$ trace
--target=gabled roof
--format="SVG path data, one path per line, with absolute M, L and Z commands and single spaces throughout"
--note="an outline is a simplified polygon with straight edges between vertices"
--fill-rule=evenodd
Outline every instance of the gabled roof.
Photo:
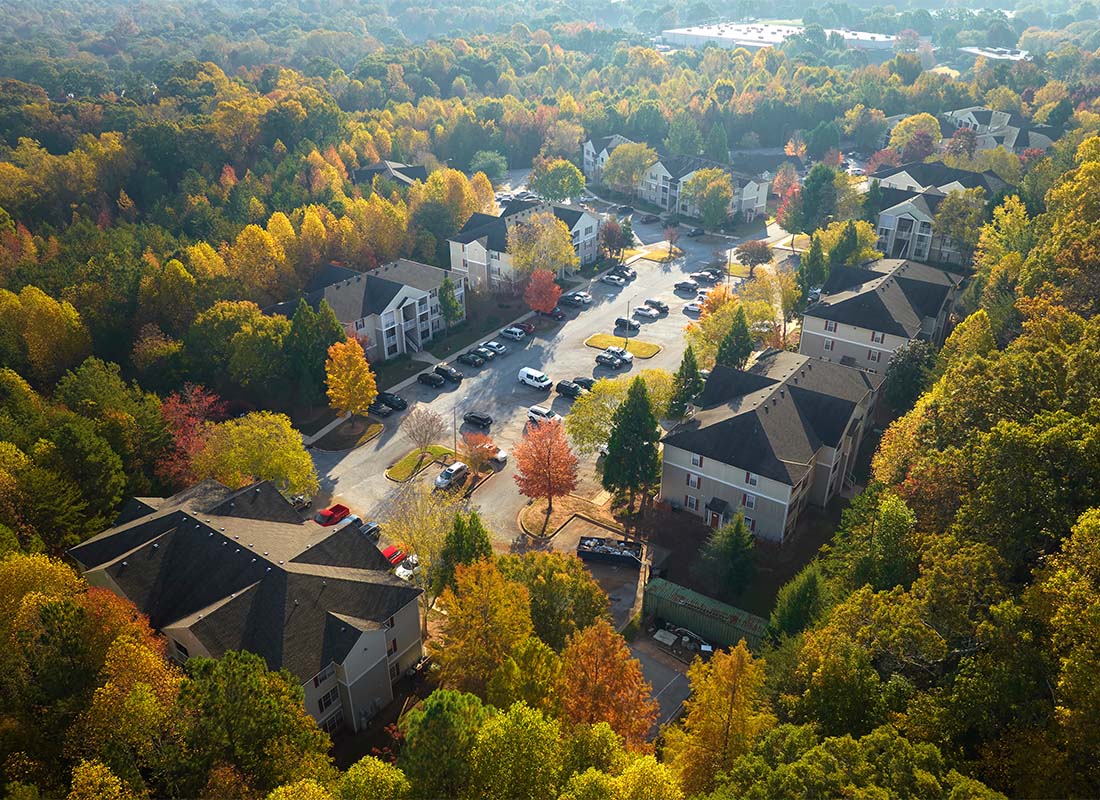
M 885 167 L 874 172 L 871 178 L 885 179 L 904 172 L 914 179 L 920 188 L 925 189 L 934 187 L 939 188 L 954 183 L 958 183 L 966 188 L 982 187 L 990 195 L 1008 185 L 991 171 L 976 172 L 950 167 L 941 162 L 932 162 L 913 162 L 894 167 Z
M 857 404 L 882 383 L 882 377 L 787 351 L 767 350 L 746 372 L 722 366 L 715 367 L 696 403 L 700 410 L 665 436 L 664 443 L 794 486 L 812 468 L 816 454 L 822 446 L 838 447 Z
M 597 155 L 605 150 L 610 154 L 615 148 L 621 144 L 628 143 L 634 143 L 633 141 L 619 134 L 613 134 L 608 136 L 594 138 L 590 140 L 594 151 Z
M 894 259 L 884 259 L 855 268 L 841 267 L 832 270 L 820 300 L 805 310 L 806 316 L 835 321 L 869 330 L 912 339 L 920 335 L 923 319 L 937 317 L 951 290 L 961 283 L 960 276 L 918 262 Z
M 475 213 L 457 234 L 449 240 L 465 244 L 484 239 L 488 249 L 499 252 L 507 252 L 507 241 L 509 218 L 522 213 L 538 209 L 550 211 L 571 230 L 576 226 L 586 212 L 580 208 L 527 200 L 512 200 L 504 208 L 500 216 Z
M 334 613 L 363 621 L 355 626 L 382 624 L 418 596 L 420 591 L 389 573 L 390 565 L 356 527 L 324 528 L 302 518 L 271 484 L 264 482 L 234 491 L 210 479 L 162 501 L 152 512 L 114 527 L 68 551 L 87 573 L 102 573 L 149 618 L 155 629 L 188 629 L 214 657 L 232 649 L 247 649 L 264 657 L 272 669 L 287 667 L 304 683 L 334 659 L 339 664 L 355 640 L 344 621 L 329 619 Z
M 376 175 L 381 175 L 404 185 L 410 185 L 417 181 L 425 182 L 428 176 L 427 169 L 424 165 L 410 165 L 392 161 L 383 160 L 357 169 L 353 172 L 353 180 L 357 183 L 370 183 Z
M 888 206 L 884 206 L 882 213 L 889 213 L 894 214 L 898 213 L 901 206 L 910 205 L 930 219 L 934 218 L 940 204 L 947 195 L 935 188 L 919 192 L 904 190 L 894 190 L 903 193 L 907 196 Z

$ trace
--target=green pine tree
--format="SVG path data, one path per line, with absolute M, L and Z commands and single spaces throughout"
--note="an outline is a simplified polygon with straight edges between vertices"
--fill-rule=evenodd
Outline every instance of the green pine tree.
M 714 587 L 718 594 L 731 598 L 740 594 L 751 579 L 754 569 L 752 557 L 755 540 L 745 523 L 742 513 L 738 512 L 733 522 L 716 529 L 711 533 L 703 547 L 695 567 L 700 577 Z
M 332 344 L 346 340 L 346 334 L 327 301 L 322 300 L 316 311 L 302 298 L 291 320 L 290 328 L 283 342 L 283 349 L 293 382 L 297 400 L 304 405 L 312 407 L 323 400 L 325 385 L 325 365 L 328 349 Z
M 698 125 L 690 113 L 686 111 L 680 111 L 672 120 L 669 126 L 668 136 L 664 143 L 672 153 L 676 155 L 697 156 L 701 150 L 703 145 Z
M 726 128 L 722 122 L 716 121 L 709 129 L 704 147 L 706 157 L 716 162 L 729 163 L 729 146 Z
M 456 512 L 451 530 L 447 532 L 442 550 L 436 579 L 437 591 L 441 592 L 444 587 L 453 586 L 455 568 L 459 565 L 466 565 L 492 556 L 491 538 L 476 510 L 472 510 L 467 514 Z
M 688 345 L 674 379 L 674 393 L 669 408 L 669 417 L 675 419 L 683 417 L 686 412 L 687 406 L 704 388 L 704 380 L 700 374 L 696 358 L 692 347 Z
M 748 325 L 743 306 L 737 310 L 731 330 L 722 341 L 719 346 L 716 358 L 716 364 L 740 370 L 744 368 L 753 350 L 753 340 Z
M 438 297 L 441 311 L 445 324 L 449 328 L 463 318 L 464 312 L 463 306 L 458 302 L 455 290 L 455 285 L 451 280 L 449 276 L 445 276 L 439 288 Z
M 859 251 L 858 235 L 853 221 L 849 220 L 843 229 L 840 237 L 836 245 L 829 254 L 828 261 L 828 270 L 849 264 Z
M 660 461 L 657 446 L 660 436 L 660 430 L 653 412 L 644 381 L 639 376 L 631 383 L 625 400 L 615 412 L 603 469 L 602 484 L 608 491 L 628 490 L 629 494 L 629 504 L 632 511 L 636 492 L 645 490 L 657 483 L 660 477 Z
M 819 236 L 814 235 L 811 240 L 811 245 L 808 251 L 801 256 L 797 276 L 801 295 L 800 304 L 803 309 L 806 305 L 808 296 L 811 290 L 820 288 L 824 284 L 826 267 L 823 249 Z

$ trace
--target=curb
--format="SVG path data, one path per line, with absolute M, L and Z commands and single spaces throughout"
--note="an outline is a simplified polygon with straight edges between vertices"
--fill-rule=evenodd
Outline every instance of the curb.
M 312 449 L 324 453 L 343 453 L 350 452 L 369 443 L 380 436 L 385 431 L 386 423 L 378 420 L 379 430 L 364 440 L 357 443 L 352 447 L 336 450 L 329 450 L 319 447 L 312 441 L 308 446 Z

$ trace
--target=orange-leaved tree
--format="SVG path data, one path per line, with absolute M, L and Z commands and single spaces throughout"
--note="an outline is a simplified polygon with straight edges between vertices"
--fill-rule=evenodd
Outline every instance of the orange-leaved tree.
M 555 281 L 554 274 L 548 270 L 538 269 L 532 273 L 524 293 L 524 300 L 533 311 L 550 313 L 557 306 L 561 293 L 561 288 Z
M 532 425 L 524 438 L 514 451 L 518 469 L 515 480 L 522 494 L 533 499 L 546 498 L 548 502 L 547 515 L 551 514 L 553 498 L 567 495 L 575 488 L 577 481 L 577 460 L 569 445 L 562 424 L 555 420 Z
M 377 396 L 378 392 L 374 374 L 366 359 L 362 346 L 354 338 L 332 344 L 328 349 L 328 357 L 325 364 L 327 393 L 331 406 L 340 413 L 365 414 Z
M 563 717 L 572 724 L 595 724 L 604 720 L 636 750 L 644 747 L 647 735 L 657 717 L 658 704 L 651 696 L 651 686 L 644 678 L 639 660 L 632 658 L 625 639 L 602 617 L 587 628 L 572 634 L 563 652 L 560 689 Z
M 462 435 L 462 446 L 461 450 L 462 458 L 474 475 L 479 475 L 488 465 L 490 460 L 496 454 L 497 449 L 492 439 L 488 434 L 476 432 L 469 432 Z

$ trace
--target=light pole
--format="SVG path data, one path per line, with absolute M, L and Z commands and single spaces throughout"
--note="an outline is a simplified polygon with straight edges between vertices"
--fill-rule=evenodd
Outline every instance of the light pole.
M 453 430 L 453 457 L 456 462 L 457 460 L 457 406 L 452 408 L 453 420 L 452 428 Z

